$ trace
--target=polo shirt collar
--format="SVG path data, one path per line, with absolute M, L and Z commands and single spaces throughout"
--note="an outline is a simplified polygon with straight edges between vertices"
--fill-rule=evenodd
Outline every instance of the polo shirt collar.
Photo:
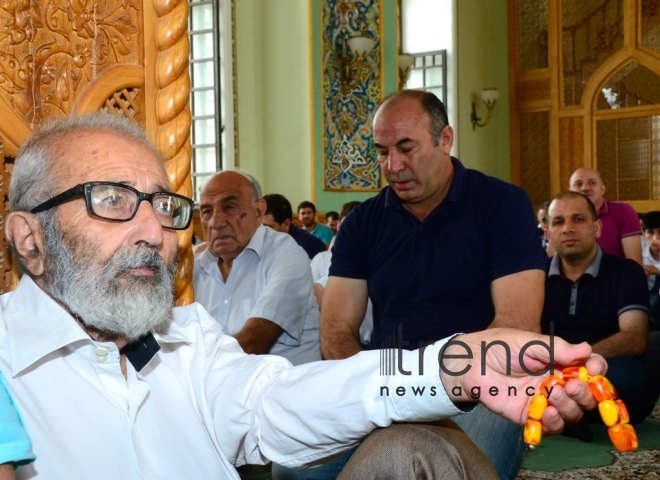
M 599 216 L 607 214 L 609 211 L 609 204 L 607 200 L 603 199 L 603 202 L 600 208 L 597 213 L 597 216 Z
M 452 156 L 451 161 L 454 169 L 452 182 L 445 198 L 441 204 L 447 202 L 458 203 L 464 190 L 465 175 L 466 169 L 458 159 Z M 385 207 L 399 207 L 403 208 L 401 201 L 392 188 L 388 186 L 385 191 Z
M 600 247 L 597 245 L 597 251 L 595 256 L 593 260 L 589 266 L 585 271 L 583 275 L 588 274 L 595 278 L 597 277 L 601 263 L 603 253 Z M 548 276 L 554 276 L 552 275 L 561 276 L 560 265 L 560 259 L 559 254 L 555 253 L 551 261 L 550 266 L 548 270 Z
M 17 288 L 10 295 L 3 312 L 9 340 L 9 358 L 12 375 L 17 375 L 44 357 L 64 347 L 77 343 L 89 343 L 94 341 L 82 328 L 68 312 L 45 292 L 27 275 L 23 275 Z M 166 333 L 154 336 L 150 332 L 138 341 L 125 347 L 133 352 L 127 352 L 127 357 L 137 371 L 150 362 L 160 349 L 160 344 L 177 343 L 191 343 L 182 336 L 168 329 Z

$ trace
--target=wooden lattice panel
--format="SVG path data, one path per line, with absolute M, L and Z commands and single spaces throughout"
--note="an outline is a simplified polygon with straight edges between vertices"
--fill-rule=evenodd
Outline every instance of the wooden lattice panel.
M 141 107 L 140 88 L 124 88 L 117 92 L 116 92 L 106 100 L 103 107 L 103 111 L 116 114 L 120 116 L 124 116 L 133 120 L 138 121 L 141 117 L 140 113 L 143 109 Z
M 528 195 L 535 207 L 550 199 L 550 162 L 549 139 L 549 117 L 548 112 L 536 112 L 532 113 L 523 113 L 520 120 L 522 136 L 526 140 L 521 146 L 521 185 Z
M 570 175 L 578 168 L 584 166 L 584 151 L 583 147 L 584 137 L 583 117 L 569 117 L 567 118 L 561 118 L 559 122 L 559 136 L 562 140 L 559 146 L 560 184 L 559 183 L 560 191 L 568 190 Z

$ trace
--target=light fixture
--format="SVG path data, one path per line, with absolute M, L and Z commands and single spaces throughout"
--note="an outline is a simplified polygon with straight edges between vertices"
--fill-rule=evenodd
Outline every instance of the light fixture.
M 398 55 L 398 69 L 399 73 L 398 78 L 398 89 L 403 90 L 410 75 L 411 68 L 414 62 L 414 58 L 412 55 L 403 53 Z
M 373 39 L 366 37 L 354 37 L 347 40 L 348 48 L 348 52 L 344 51 L 340 56 L 341 62 L 340 70 L 341 76 L 341 91 L 345 95 L 358 86 L 361 78 L 366 55 L 373 49 L 375 42 Z
M 472 105 L 471 119 L 474 131 L 478 125 L 480 127 L 485 127 L 489 122 L 492 116 L 492 112 L 496 102 L 499 97 L 499 91 L 495 88 L 487 88 L 482 91 L 481 96 L 482 100 L 485 104 L 487 108 L 487 116 L 483 122 L 480 117 L 477 116 L 476 108 L 476 104 L 473 100 Z

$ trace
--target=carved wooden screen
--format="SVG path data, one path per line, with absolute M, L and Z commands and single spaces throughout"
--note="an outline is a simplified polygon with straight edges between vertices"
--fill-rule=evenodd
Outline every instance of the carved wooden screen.
M 516 39 L 510 43 L 512 154 L 513 179 L 523 186 L 536 205 L 567 188 L 570 174 L 577 168 L 583 166 L 598 168 L 607 186 L 607 198 L 629 201 L 639 212 L 660 208 L 660 18 L 660 0 L 511 0 L 509 14 L 511 31 Z
M 14 2 L 2 2 L 0 9 L 0 119 L 0 136 L 3 165 L 0 174 L 0 190 L 5 200 L 0 209 L 0 227 L 2 229 L 7 208 L 7 192 L 13 161 L 23 140 L 48 118 L 101 110 L 130 118 L 146 128 L 148 136 L 164 156 L 166 168 L 173 190 L 187 196 L 191 195 L 190 166 L 190 114 L 188 105 L 190 85 L 188 71 L 189 48 L 187 32 L 188 4 L 185 0 L 174 1 L 162 0 L 93 0 L 26 0 Z M 193 297 L 191 282 L 192 263 L 191 244 L 192 228 L 179 235 L 181 259 L 175 287 L 179 304 L 189 303 Z M 13 287 L 16 277 L 3 234 L 0 243 L 0 264 L 4 277 L 0 290 L 7 291 Z

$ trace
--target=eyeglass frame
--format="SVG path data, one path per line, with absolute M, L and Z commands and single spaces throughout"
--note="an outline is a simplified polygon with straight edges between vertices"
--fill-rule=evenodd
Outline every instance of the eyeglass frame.
M 93 181 L 79 184 L 49 199 L 29 211 L 34 214 L 43 212 L 60 205 L 71 199 L 81 196 L 85 196 L 87 212 L 92 216 L 104 220 L 118 222 L 126 222 L 132 220 L 136 215 L 142 201 L 148 200 L 153 209 L 153 198 L 159 195 L 166 195 L 176 197 L 185 201 L 190 207 L 190 215 L 186 224 L 184 227 L 173 227 L 160 224 L 164 228 L 172 230 L 185 230 L 190 226 L 193 217 L 194 203 L 190 198 L 172 192 L 162 191 L 151 193 L 144 193 L 130 186 L 121 183 L 102 181 Z M 137 200 L 135 210 L 129 218 L 123 219 L 114 219 L 101 216 L 95 213 L 92 203 L 91 192 L 93 188 L 99 185 L 105 185 L 123 188 L 133 192 L 137 195 Z

